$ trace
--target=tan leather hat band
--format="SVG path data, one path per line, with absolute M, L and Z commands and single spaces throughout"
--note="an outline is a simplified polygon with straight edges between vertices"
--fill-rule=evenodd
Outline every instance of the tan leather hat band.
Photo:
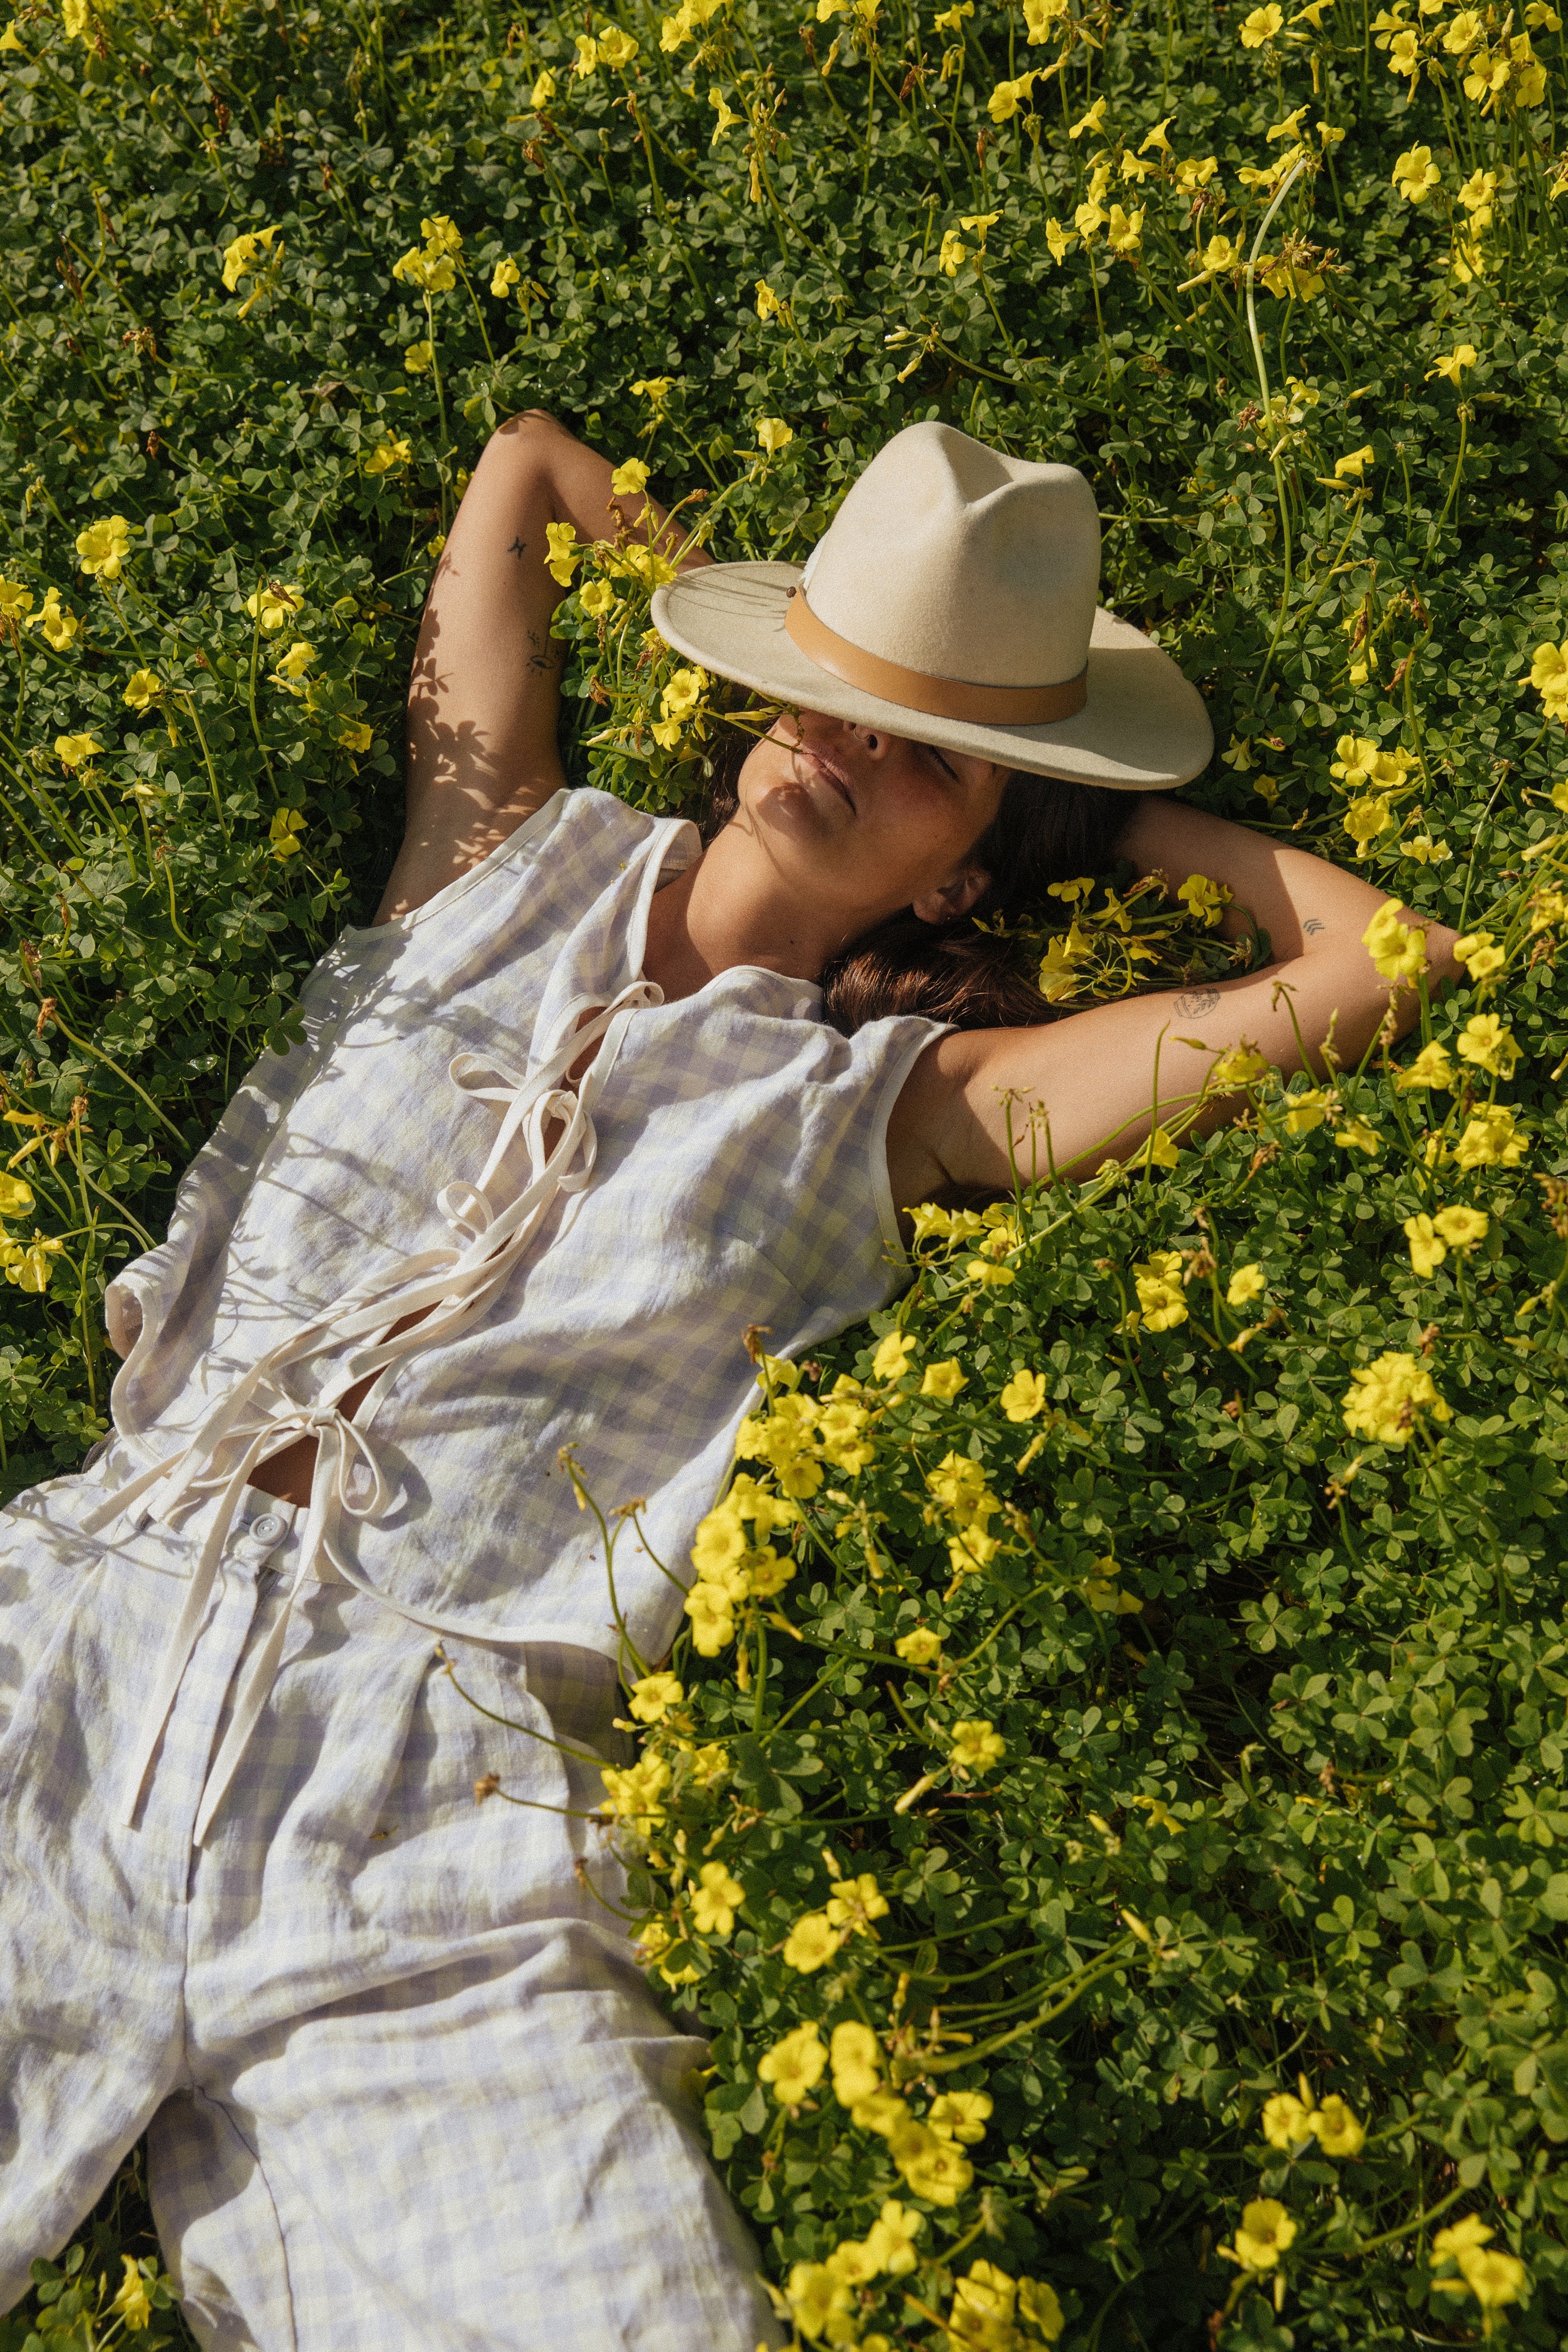
M 784 625 L 795 645 L 815 664 L 842 681 L 882 700 L 921 714 L 958 722 L 998 726 L 1047 724 L 1074 717 L 1087 702 L 1087 667 L 1072 678 L 1047 686 L 1017 688 L 976 684 L 924 674 L 880 658 L 838 635 L 811 611 L 803 590 L 790 590 Z

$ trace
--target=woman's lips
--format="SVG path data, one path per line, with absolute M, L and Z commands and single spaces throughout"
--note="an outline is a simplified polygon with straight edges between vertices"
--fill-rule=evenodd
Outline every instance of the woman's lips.
M 797 755 L 813 765 L 837 793 L 852 814 L 856 814 L 856 805 L 847 777 L 828 758 L 813 747 L 800 742 L 796 747 Z

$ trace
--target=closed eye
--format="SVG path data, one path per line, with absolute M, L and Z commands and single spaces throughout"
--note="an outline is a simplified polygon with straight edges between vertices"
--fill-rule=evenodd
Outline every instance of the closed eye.
M 961 781 L 957 773 L 949 761 L 937 747 L 927 744 L 921 748 L 943 770 L 955 783 Z

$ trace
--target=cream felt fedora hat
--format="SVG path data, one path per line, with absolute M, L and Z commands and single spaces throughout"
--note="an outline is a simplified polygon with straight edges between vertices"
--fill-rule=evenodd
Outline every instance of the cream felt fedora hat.
M 1129 791 L 1170 788 L 1193 779 L 1210 760 L 1215 738 L 1202 698 L 1172 660 L 1140 630 L 1097 607 L 1100 537 L 1093 491 L 1077 468 L 1014 459 L 937 422 L 924 422 L 898 432 L 860 474 L 805 565 L 752 561 L 700 567 L 658 591 L 651 617 L 664 640 L 692 661 L 779 701 L 1044 775 Z

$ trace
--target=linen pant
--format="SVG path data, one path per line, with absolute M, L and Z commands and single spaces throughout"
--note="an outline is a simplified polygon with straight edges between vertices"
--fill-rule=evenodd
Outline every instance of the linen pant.
M 113 1454 L 99 1469 L 30 1490 L 0 1517 L 0 2313 L 26 2292 L 29 2260 L 57 2252 L 145 2129 L 157 2227 L 196 2336 L 214 2352 L 747 2352 L 779 2335 L 757 2283 L 755 2252 L 703 2157 L 688 2078 L 704 2049 L 661 2017 L 609 1908 L 620 1895 L 616 1866 L 586 1813 L 602 1795 L 595 1764 L 569 1762 L 547 1737 L 606 1739 L 616 1694 L 593 1654 L 446 1646 L 479 1704 L 547 1738 L 487 1721 L 438 1667 L 432 1636 L 341 1583 L 308 1585 L 296 1604 L 273 1693 L 202 1848 L 191 1843 L 196 1807 L 244 1664 L 267 1635 L 294 1569 L 301 1513 L 249 1490 L 132 1827 L 119 1823 L 128 1752 L 212 1504 L 179 1529 L 121 1520 L 89 1537 L 80 1523 L 125 1468 Z M 530 1805 L 475 1801 L 474 1782 L 491 1771 Z

